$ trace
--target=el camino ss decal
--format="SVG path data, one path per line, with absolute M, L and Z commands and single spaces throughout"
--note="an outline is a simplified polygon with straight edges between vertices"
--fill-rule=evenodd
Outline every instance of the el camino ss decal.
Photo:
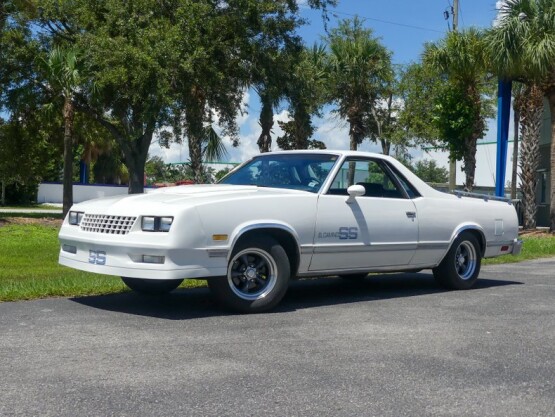
M 358 238 L 358 227 L 340 227 L 338 232 L 318 232 L 318 239 L 333 239 L 346 240 L 353 239 L 353 240 Z

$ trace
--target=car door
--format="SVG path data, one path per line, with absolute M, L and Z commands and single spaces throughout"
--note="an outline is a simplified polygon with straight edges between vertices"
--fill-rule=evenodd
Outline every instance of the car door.
M 328 190 L 319 197 L 315 231 L 313 255 L 309 269 L 313 271 L 323 271 L 367 269 L 409 265 L 417 247 L 418 235 L 418 219 L 415 205 L 406 190 L 403 184 L 388 167 L 386 163 L 379 159 L 352 157 L 345 160 Z M 362 185 L 365 189 L 365 195 L 348 200 L 347 188 L 354 184 Z

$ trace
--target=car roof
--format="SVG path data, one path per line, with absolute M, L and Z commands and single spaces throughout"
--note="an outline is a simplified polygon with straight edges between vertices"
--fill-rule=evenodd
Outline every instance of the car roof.
M 324 150 L 285 150 L 273 151 L 267 154 L 277 155 L 280 154 L 282 155 L 285 154 L 324 154 L 328 155 L 349 156 L 375 157 L 385 159 L 392 158 L 387 155 L 369 152 L 358 151 L 348 150 L 338 150 L 326 149 Z M 256 157 L 264 155 L 265 154 L 257 154 Z

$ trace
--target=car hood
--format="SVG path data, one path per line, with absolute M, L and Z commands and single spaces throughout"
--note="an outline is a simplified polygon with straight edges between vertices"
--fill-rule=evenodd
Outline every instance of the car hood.
M 179 209 L 190 207 L 214 201 L 218 201 L 245 198 L 291 195 L 306 195 L 310 193 L 303 191 L 273 188 L 262 188 L 255 186 L 223 185 L 217 184 L 213 185 L 186 185 L 150 190 L 143 194 L 123 195 L 89 200 L 72 206 L 72 211 L 82 211 L 95 214 L 136 215 L 148 213 L 157 214 L 163 209 L 169 214 Z

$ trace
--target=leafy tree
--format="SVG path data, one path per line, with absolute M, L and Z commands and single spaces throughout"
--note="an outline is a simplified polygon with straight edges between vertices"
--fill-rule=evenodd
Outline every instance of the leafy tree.
M 550 0 L 505 0 L 501 5 L 495 27 L 488 32 L 487 41 L 488 50 L 498 73 L 504 78 L 518 80 L 528 84 L 536 84 L 548 100 L 551 117 L 551 128 L 552 136 L 551 140 L 550 165 L 551 202 L 550 209 L 550 230 L 555 231 L 555 83 L 555 27 L 553 23 L 555 19 L 555 3 Z
M 147 181 L 152 184 L 159 183 L 177 183 L 188 180 L 195 183 L 195 176 L 189 164 L 182 163 L 166 164 L 159 156 L 150 157 L 145 166 L 145 170 L 147 175 Z M 201 181 L 201 183 L 211 183 L 222 177 L 230 170 L 226 169 L 216 172 L 213 168 L 204 166 Z
M 221 170 L 220 170 L 215 173 L 215 180 L 218 181 L 222 179 L 225 176 L 231 171 L 231 168 L 225 168 Z
M 29 203 L 35 200 L 38 183 L 45 177 L 58 175 L 59 162 L 58 157 L 59 153 L 57 147 L 52 145 L 52 131 L 55 126 L 39 118 L 35 118 L 28 115 L 19 114 L 6 122 L 0 121 L 0 166 L 1 202 L 4 206 L 6 202 L 17 203 Z
M 91 69 L 91 78 L 97 87 L 96 98 L 91 93 L 90 88 L 84 88 L 77 101 L 78 109 L 88 113 L 111 132 L 121 148 L 130 177 L 130 193 L 141 192 L 143 188 L 144 165 L 154 133 L 169 125 L 173 127 L 172 140 L 180 141 L 187 136 L 189 147 L 191 168 L 200 177 L 202 161 L 202 143 L 205 137 L 205 127 L 214 121 L 214 115 L 218 114 L 218 123 L 236 139 L 235 115 L 240 105 L 244 87 L 249 83 L 253 50 L 258 43 L 269 41 L 278 45 L 291 35 L 299 23 L 297 1 L 279 2 L 268 0 L 232 0 L 224 3 L 209 1 L 173 0 L 162 2 L 155 0 L 138 0 L 131 2 L 108 0 L 99 5 L 85 0 L 61 3 L 56 0 L 43 0 L 39 24 L 59 42 L 68 42 L 86 53 L 85 58 Z M 330 0 L 310 0 L 309 6 L 325 8 L 334 2 Z
M 429 66 L 418 63 L 413 63 L 401 69 L 399 77 L 398 95 L 402 104 L 400 107 L 398 115 L 398 123 L 405 137 L 409 138 L 414 142 L 420 144 L 424 143 L 436 146 L 441 135 L 436 125 L 432 122 L 432 118 L 435 112 L 438 99 L 446 84 L 445 79 L 440 76 Z
M 391 82 L 386 85 L 382 98 L 377 100 L 377 104 L 371 108 L 371 113 L 372 117 L 370 120 L 371 132 L 371 138 L 381 144 L 383 155 L 389 155 L 392 149 L 392 146 L 397 147 L 409 146 L 409 139 L 406 135 L 406 131 L 399 122 L 399 114 L 401 110 L 401 102 L 399 94 L 400 85 L 398 80 L 394 78 Z
M 436 161 L 432 160 L 418 160 L 415 165 L 410 167 L 412 171 L 424 181 L 434 183 L 446 183 L 448 180 L 449 173 L 446 168 L 437 166 Z
M 363 22 L 358 18 L 341 21 L 339 26 L 331 31 L 327 38 L 327 42 L 329 49 L 329 61 L 328 65 L 329 79 L 329 99 L 337 105 L 337 113 L 349 123 L 350 149 L 355 151 L 365 138 L 371 137 L 371 127 L 372 109 L 376 110 L 377 100 L 383 95 L 388 83 L 392 78 L 393 74 L 391 66 L 390 52 L 382 45 L 379 39 L 373 36 L 372 30 L 363 28 Z
M 162 158 L 158 156 L 152 156 L 154 157 L 149 157 L 145 165 L 145 172 L 148 183 L 156 182 L 164 178 L 166 169 L 166 164 Z
M 477 140 L 484 136 L 486 129 L 485 119 L 493 114 L 492 102 L 486 98 L 492 88 L 490 78 L 488 78 L 489 57 L 485 48 L 484 33 L 472 28 L 459 32 L 451 32 L 443 39 L 438 42 L 426 45 L 423 57 L 424 63 L 434 69 L 448 81 L 448 86 L 441 94 L 436 105 L 436 123 L 442 140 L 446 142 L 451 154 L 451 158 L 463 160 L 464 164 L 463 168 L 466 177 L 464 186 L 468 190 L 473 190 L 476 162 Z

